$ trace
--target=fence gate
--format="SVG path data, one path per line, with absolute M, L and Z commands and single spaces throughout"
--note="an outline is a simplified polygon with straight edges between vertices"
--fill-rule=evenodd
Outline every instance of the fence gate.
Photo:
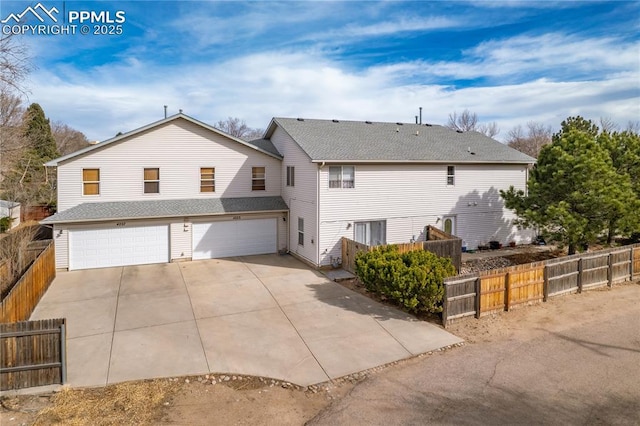
M 0 390 L 12 390 L 54 384 L 62 384 L 66 382 L 66 323 L 65 318 L 0 324 L 0 348 L 2 355 L 0 362 Z

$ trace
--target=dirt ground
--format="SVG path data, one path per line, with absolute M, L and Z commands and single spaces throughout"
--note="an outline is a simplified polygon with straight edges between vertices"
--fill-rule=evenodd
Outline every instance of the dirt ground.
M 26 425 L 149 425 L 153 424 L 190 425 L 222 424 L 227 425 L 300 425 L 312 418 L 335 399 L 343 397 L 354 385 L 349 382 L 335 384 L 331 383 L 303 388 L 288 383 L 265 378 L 214 374 L 198 376 L 130 382 L 89 389 L 74 389 L 64 388 L 60 391 L 37 395 L 6 396 L 1 398 L 0 421 L 1 426 Z

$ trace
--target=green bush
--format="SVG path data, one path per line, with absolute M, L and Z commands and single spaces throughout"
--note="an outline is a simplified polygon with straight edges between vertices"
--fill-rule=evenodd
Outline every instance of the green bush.
M 9 230 L 12 222 L 12 218 L 7 216 L 8 217 L 0 217 L 0 232 L 5 232 Z
M 372 292 L 385 296 L 409 311 L 414 313 L 423 312 L 436 313 L 442 310 L 442 301 L 444 294 L 443 279 L 456 274 L 455 268 L 449 258 L 442 258 L 430 252 L 419 250 L 399 254 L 397 246 L 390 245 L 381 247 L 372 251 L 359 253 L 356 259 L 356 273 L 367 289 Z

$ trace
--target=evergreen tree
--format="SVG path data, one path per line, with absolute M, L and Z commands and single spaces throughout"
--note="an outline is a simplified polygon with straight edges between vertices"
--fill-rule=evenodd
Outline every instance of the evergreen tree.
M 634 210 L 638 205 L 638 199 L 632 190 L 629 176 L 618 173 L 614 167 L 611 156 L 603 141 L 607 137 L 607 133 L 600 134 L 597 125 L 580 117 L 570 117 L 562 123 L 560 131 L 552 137 L 552 143 L 543 147 L 537 162 L 531 173 L 527 186 L 528 192 L 517 191 L 512 187 L 507 191 L 501 191 L 506 207 L 515 211 L 519 218 L 518 223 L 524 226 L 537 226 L 550 240 L 568 246 L 569 255 L 588 245 L 613 227 L 616 231 L 628 232 L 634 220 Z

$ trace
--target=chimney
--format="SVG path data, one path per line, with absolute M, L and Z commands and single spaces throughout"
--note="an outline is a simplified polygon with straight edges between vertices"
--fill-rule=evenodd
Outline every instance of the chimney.
M 164 117 L 166 120 L 167 116 L 167 110 L 168 106 L 166 105 L 164 105 Z

